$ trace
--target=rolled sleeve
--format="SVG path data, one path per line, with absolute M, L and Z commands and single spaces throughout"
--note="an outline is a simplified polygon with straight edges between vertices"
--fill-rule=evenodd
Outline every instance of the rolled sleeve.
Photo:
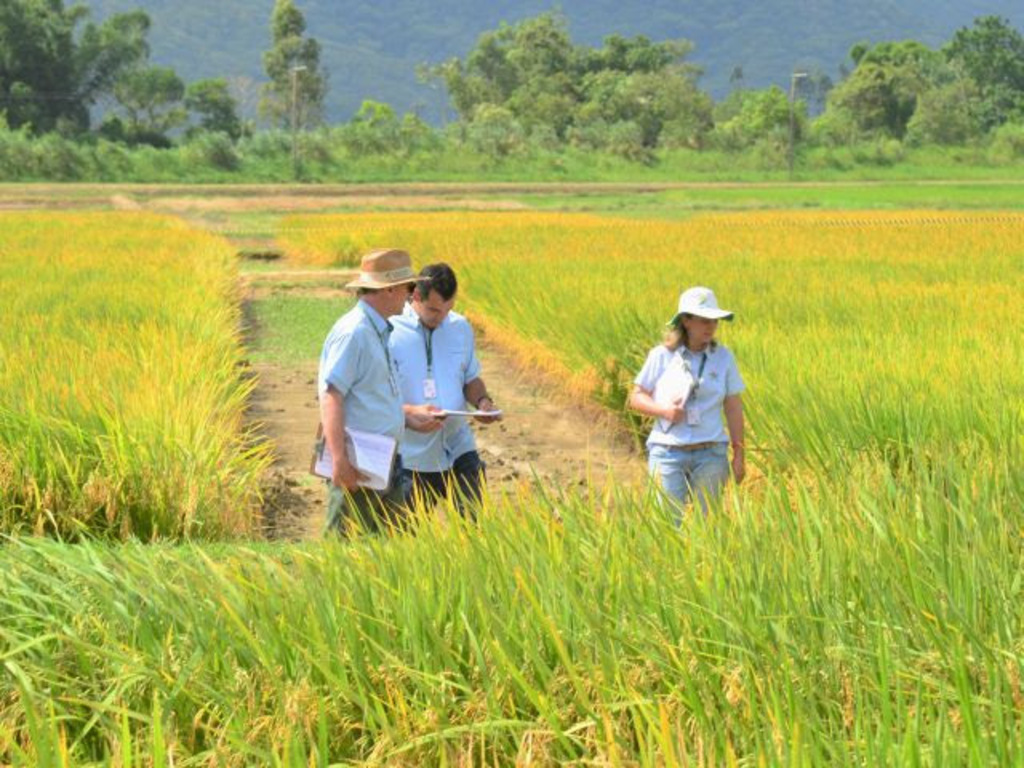
M 666 366 L 666 347 L 659 346 L 654 348 L 649 352 L 644 364 L 640 371 L 634 380 L 634 384 L 639 387 L 648 392 L 653 392 L 659 379 L 664 371 Z
M 725 392 L 726 396 L 732 396 L 742 393 L 745 389 L 745 384 L 739 370 L 734 356 L 730 352 L 728 366 L 726 370 L 725 385 Z
M 326 391 L 329 385 L 346 397 L 357 382 L 364 367 L 364 355 L 361 337 L 354 333 L 347 333 L 330 340 L 325 346 L 323 371 L 320 384 L 321 393 Z
M 481 373 L 481 367 L 476 354 L 474 334 L 471 328 L 467 324 L 468 334 L 467 333 L 468 355 L 468 359 L 464 374 L 464 385 L 480 377 Z

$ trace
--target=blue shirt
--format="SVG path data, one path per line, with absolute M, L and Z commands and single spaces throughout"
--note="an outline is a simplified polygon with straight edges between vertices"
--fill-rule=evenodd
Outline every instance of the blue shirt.
M 464 394 L 464 386 L 480 376 L 480 366 L 475 353 L 474 333 L 468 321 L 458 313 L 450 312 L 438 327 L 432 331 L 424 326 L 412 306 L 408 305 L 403 315 L 394 318 L 394 330 L 389 344 L 397 368 L 403 403 L 414 405 L 431 404 L 447 410 L 465 410 L 467 406 Z M 448 471 L 459 456 L 476 449 L 474 437 L 466 417 L 447 417 L 441 430 L 429 433 L 407 430 L 402 445 L 403 466 L 422 472 Z M 433 380 L 433 396 L 426 388 L 428 379 Z M 428 347 L 431 361 L 428 367 Z
M 667 431 L 662 428 L 662 420 L 657 418 L 646 445 L 683 445 L 707 442 L 727 442 L 728 438 L 722 418 L 722 408 L 725 397 L 741 393 L 745 387 L 732 353 L 720 344 L 695 354 L 683 346 L 674 352 L 663 345 L 659 345 L 650 351 L 644 365 L 634 383 L 649 393 L 653 393 L 658 380 L 668 367 L 676 355 L 681 355 L 693 378 L 697 380 L 703 358 L 706 353 L 703 373 L 700 377 L 696 393 L 684 404 L 687 410 L 695 408 L 700 414 L 700 425 L 689 426 L 685 418 L 681 423 L 671 425 Z
M 344 397 L 345 426 L 350 428 L 387 436 L 400 440 L 404 430 L 404 417 L 400 392 L 388 349 L 388 339 L 392 326 L 375 310 L 362 300 L 336 322 L 326 338 L 321 355 L 318 380 L 318 394 L 322 400 L 329 384 Z

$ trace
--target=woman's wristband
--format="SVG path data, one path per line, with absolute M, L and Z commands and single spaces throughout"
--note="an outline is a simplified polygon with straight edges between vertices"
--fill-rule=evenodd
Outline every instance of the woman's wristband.
M 487 400 L 493 402 L 488 394 L 484 394 L 477 400 L 474 406 L 477 410 L 482 410 L 481 405 L 484 400 Z

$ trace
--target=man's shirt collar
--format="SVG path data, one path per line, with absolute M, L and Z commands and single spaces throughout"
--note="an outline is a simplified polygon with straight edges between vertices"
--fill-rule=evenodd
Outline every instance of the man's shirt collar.
M 365 316 L 369 318 L 371 322 L 379 333 L 390 333 L 393 329 L 393 325 L 371 306 L 362 299 L 359 298 L 358 305 Z

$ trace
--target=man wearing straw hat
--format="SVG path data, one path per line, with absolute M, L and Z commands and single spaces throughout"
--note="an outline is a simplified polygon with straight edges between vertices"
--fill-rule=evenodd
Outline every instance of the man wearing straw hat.
M 327 531 L 342 534 L 350 524 L 376 533 L 386 526 L 400 524 L 407 490 L 398 457 L 392 470 L 388 487 L 381 492 L 360 486 L 360 477 L 346 452 L 345 431 L 346 427 L 401 441 L 405 425 L 420 431 L 433 431 L 441 428 L 442 422 L 430 413 L 437 410 L 428 406 L 403 410 L 402 398 L 389 348 L 389 339 L 392 327 L 387 318 L 400 314 L 417 280 L 409 254 L 402 250 L 388 249 L 371 252 L 362 258 L 359 276 L 345 287 L 357 293 L 357 304 L 336 322 L 325 340 L 319 365 L 318 389 L 324 438 L 333 460 L 327 519 Z

